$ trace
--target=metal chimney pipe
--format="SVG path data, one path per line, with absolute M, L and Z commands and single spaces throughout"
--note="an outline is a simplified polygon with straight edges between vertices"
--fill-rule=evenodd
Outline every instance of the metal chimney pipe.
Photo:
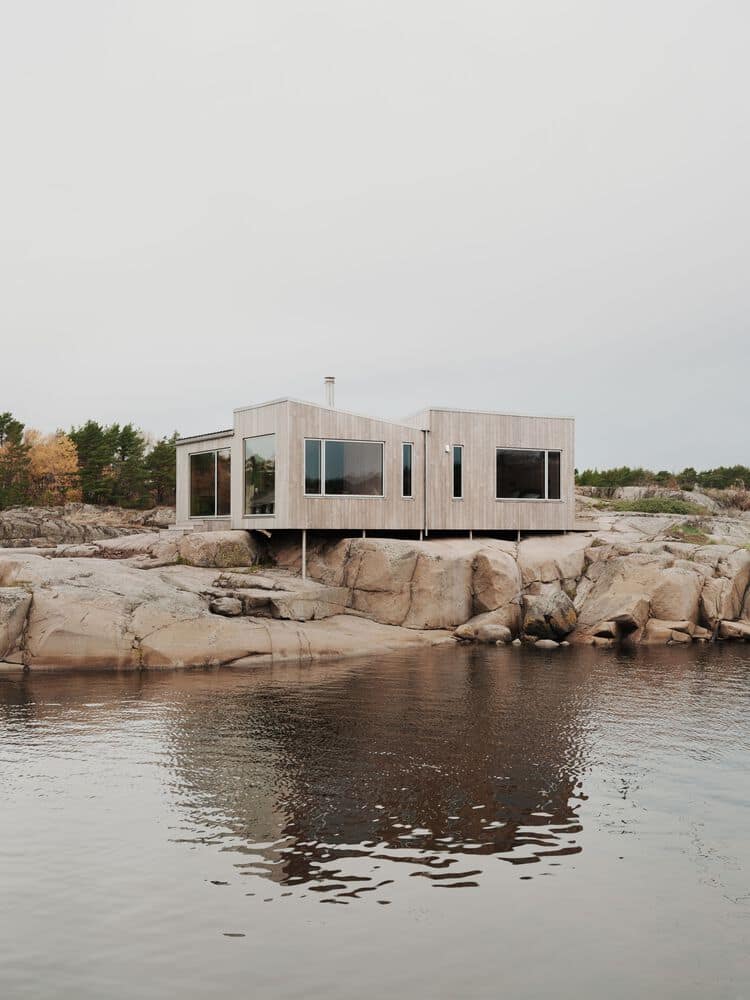
M 327 376 L 324 380 L 325 398 L 326 406 L 333 409 L 335 405 L 334 397 L 335 391 L 335 377 Z

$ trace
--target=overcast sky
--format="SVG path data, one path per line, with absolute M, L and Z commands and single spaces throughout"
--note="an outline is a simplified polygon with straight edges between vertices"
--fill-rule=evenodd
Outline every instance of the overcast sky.
M 0 1 L 0 408 L 45 431 L 94 419 L 137 423 L 153 433 L 193 433 L 231 426 L 233 407 L 286 395 L 322 401 L 322 376 L 337 375 L 337 405 L 393 419 L 429 404 L 577 417 L 577 466 L 643 463 L 661 469 L 749 462 L 748 403 L 750 396 L 750 3 L 730 0 L 487 0 L 301 0 L 145 0 Z

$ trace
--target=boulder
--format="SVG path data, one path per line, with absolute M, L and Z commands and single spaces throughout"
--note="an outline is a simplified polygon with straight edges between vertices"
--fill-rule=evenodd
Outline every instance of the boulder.
M 554 640 L 546 638 L 542 638 L 537 640 L 534 644 L 534 647 L 540 649 L 556 649 L 560 648 L 560 643 Z
M 750 621 L 720 621 L 718 628 L 718 634 L 720 638 L 727 639 L 741 639 L 750 640 Z
M 663 584 L 662 573 L 672 561 L 666 557 L 649 556 L 636 553 L 622 556 L 614 556 L 606 562 L 595 562 L 588 572 L 589 586 L 580 588 L 576 601 L 579 627 L 590 633 L 604 622 L 616 622 L 623 635 L 643 628 L 649 616 L 652 593 Z
M 479 632 L 489 636 L 495 628 L 504 630 L 496 633 L 498 637 L 507 633 L 511 640 L 518 631 L 517 617 L 519 610 L 515 604 L 511 612 L 510 606 L 481 614 L 473 617 L 454 631 L 456 638 L 472 641 L 480 641 Z
M 500 624 L 487 623 L 479 626 L 476 630 L 476 641 L 486 643 L 506 644 L 512 642 L 513 636 L 509 628 Z
M 653 617 L 663 619 L 687 619 L 691 621 L 697 621 L 699 615 L 700 597 L 705 582 L 702 572 L 673 566 L 661 572 L 659 581 L 651 592 L 650 605 L 650 613 Z
M 523 634 L 541 639 L 558 640 L 564 638 L 575 629 L 577 616 L 574 604 L 564 591 L 559 591 L 540 596 L 528 596 L 524 597 Z
M 490 612 L 502 607 L 513 604 L 517 616 L 522 586 L 521 574 L 518 565 L 512 554 L 494 549 L 489 549 L 478 552 L 473 563 L 472 589 L 473 593 L 473 609 L 475 613 Z
M 227 530 L 222 531 L 196 532 L 185 534 L 177 542 L 178 557 L 181 561 L 194 566 L 223 568 L 251 566 L 258 560 L 259 546 L 249 531 L 241 530 Z
M 734 619 L 744 614 L 743 606 L 750 582 L 750 552 L 746 549 L 720 545 L 701 548 L 695 554 L 695 562 L 709 566 L 713 576 L 705 581 L 701 594 L 700 603 L 702 621 L 715 628 L 719 621 Z
M 641 643 L 648 645 L 662 645 L 670 643 L 692 643 L 693 635 L 697 627 L 692 621 L 674 621 L 651 618 L 646 624 L 640 639 Z
M 32 594 L 22 587 L 0 587 L 0 660 L 4 660 L 8 656 L 17 651 L 20 645 L 32 599 Z
M 243 605 L 241 600 L 233 597 L 220 597 L 212 599 L 209 603 L 209 609 L 211 613 L 221 615 L 228 617 L 232 617 L 241 615 L 243 611 Z
M 418 629 L 441 629 L 454 628 L 472 616 L 472 567 L 474 552 L 456 551 L 447 544 L 389 539 L 346 539 L 335 544 L 317 546 L 308 563 L 308 572 L 314 579 L 332 586 L 345 588 L 351 591 L 350 606 L 358 612 L 378 622 Z
M 545 587 L 575 592 L 577 582 L 584 573 L 587 562 L 586 550 L 590 540 L 587 536 L 578 534 L 534 536 L 523 540 L 518 547 L 518 563 L 522 578 L 523 587 L 529 593 L 540 593 Z

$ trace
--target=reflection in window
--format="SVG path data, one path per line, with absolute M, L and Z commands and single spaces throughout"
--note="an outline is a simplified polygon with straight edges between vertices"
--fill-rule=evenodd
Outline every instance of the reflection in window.
M 383 442 L 345 441 L 325 440 L 324 445 L 324 491 L 326 495 L 371 496 L 383 496 Z
M 216 455 L 217 459 L 217 478 L 216 501 L 216 510 L 217 516 L 228 516 L 230 512 L 231 480 L 231 453 L 230 449 L 222 449 L 217 451 Z
M 561 453 L 556 451 L 509 449 L 496 449 L 496 498 L 501 499 L 561 499 Z
M 222 449 L 217 451 L 209 451 L 190 455 L 190 517 L 202 517 L 229 516 L 230 509 L 231 449 Z
M 402 497 L 409 498 L 413 497 L 413 482 L 412 478 L 413 472 L 413 443 L 404 443 L 402 446 Z
M 190 455 L 190 517 L 215 516 L 215 451 Z
M 244 486 L 245 494 L 244 511 L 246 515 L 265 515 L 274 514 L 275 508 L 275 433 L 244 439 Z
M 558 451 L 548 451 L 548 499 L 561 499 L 561 453 Z
M 305 494 L 316 495 L 320 495 L 322 483 L 321 470 L 321 441 L 318 439 L 307 439 L 305 443 Z
M 452 449 L 453 465 L 453 499 L 460 499 L 463 497 L 462 474 L 462 468 L 463 446 L 459 445 L 454 445 Z

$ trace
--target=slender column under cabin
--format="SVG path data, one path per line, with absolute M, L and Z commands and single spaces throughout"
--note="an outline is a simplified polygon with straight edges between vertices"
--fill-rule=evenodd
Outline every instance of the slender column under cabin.
M 307 553 L 307 546 L 306 529 L 302 529 L 301 554 L 301 571 L 302 579 L 306 581 L 307 573 L 306 563 Z

